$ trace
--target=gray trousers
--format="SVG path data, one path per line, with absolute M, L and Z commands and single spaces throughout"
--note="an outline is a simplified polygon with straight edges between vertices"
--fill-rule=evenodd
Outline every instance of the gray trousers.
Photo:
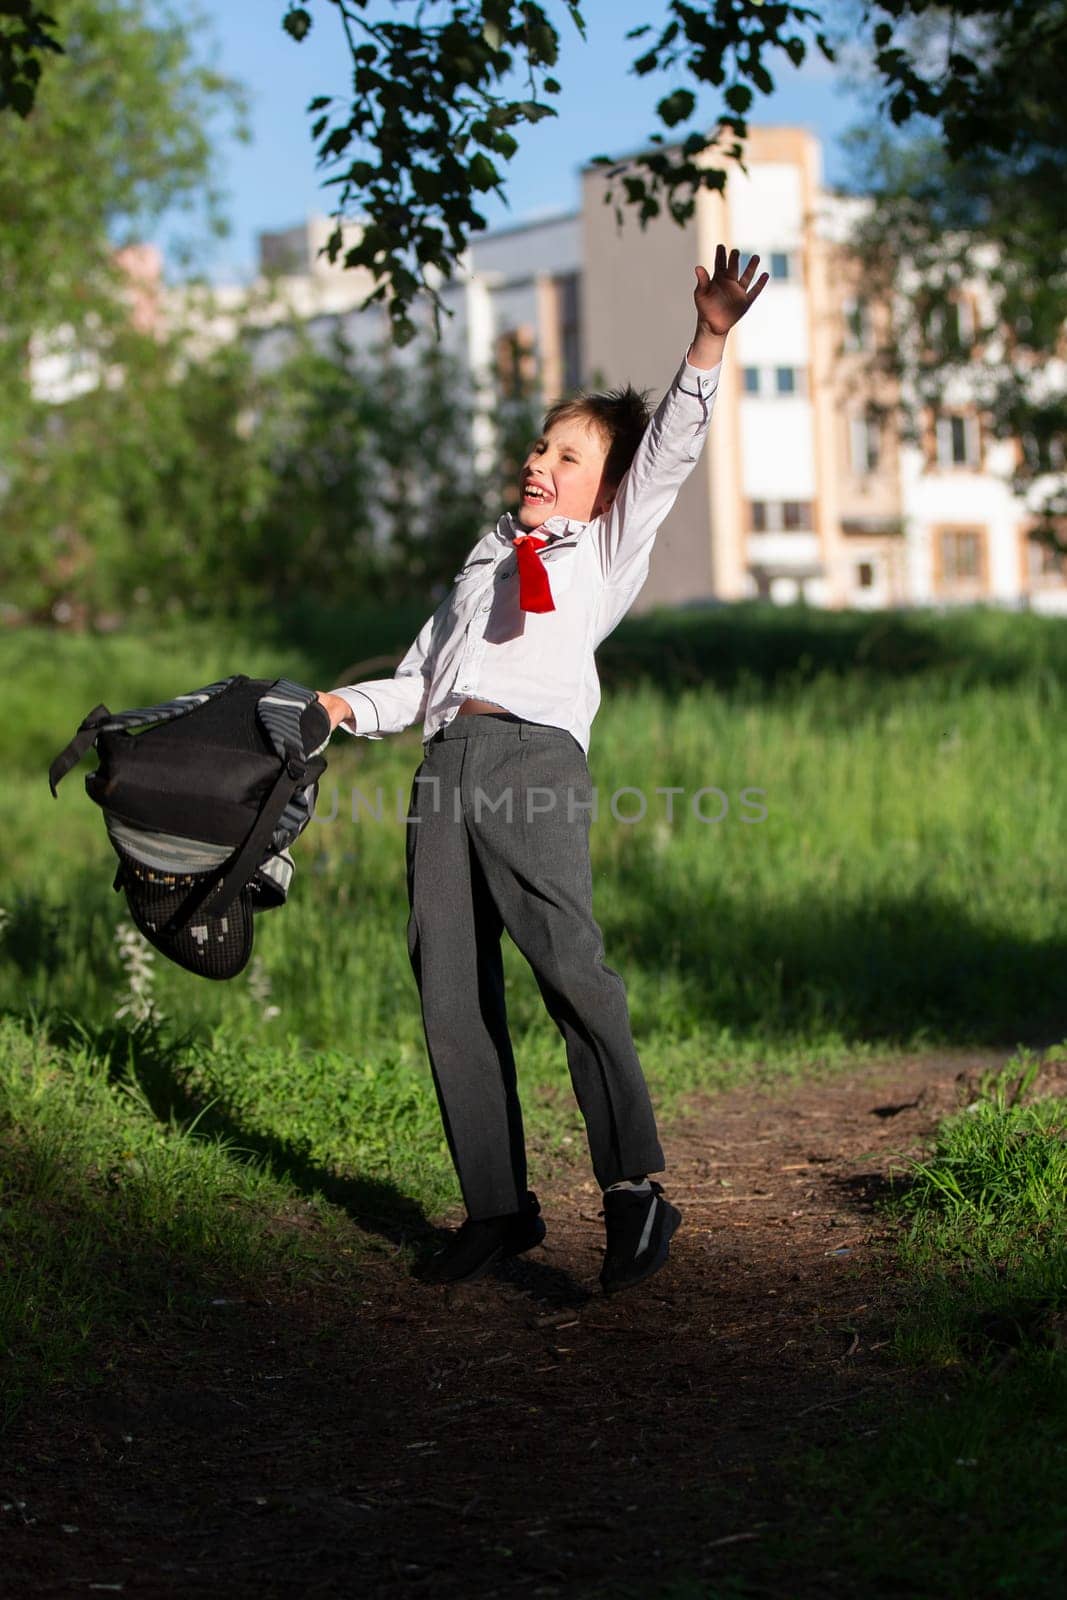
M 427 1048 L 447 1139 L 469 1216 L 476 1219 L 516 1212 L 524 1200 L 527 1186 L 526 1155 L 515 1062 L 507 1026 L 501 936 L 505 928 L 532 968 L 547 1009 L 563 1037 L 574 1091 L 584 1118 L 594 1171 L 600 1187 L 665 1166 L 648 1091 L 632 1037 L 623 980 L 604 963 L 603 936 L 593 916 L 589 838 L 592 786 L 584 752 L 567 731 L 505 715 L 460 715 L 424 745 L 424 759 L 414 777 L 407 825 L 408 949 L 419 992 Z

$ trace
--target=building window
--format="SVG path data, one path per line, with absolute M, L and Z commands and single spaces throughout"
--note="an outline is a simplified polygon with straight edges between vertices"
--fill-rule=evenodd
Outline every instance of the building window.
M 801 532 L 813 531 L 813 507 L 810 501 L 772 501 L 754 500 L 749 502 L 750 532 L 757 533 Z
M 578 274 L 559 275 L 555 280 L 559 321 L 559 337 L 563 387 L 565 392 L 570 393 L 578 388 L 581 380 L 580 361 L 580 323 L 579 278 Z
M 795 266 L 795 259 L 792 253 L 781 251 L 772 251 L 770 256 L 769 272 L 772 279 L 776 281 L 791 281 L 796 277 Z
M 850 419 L 850 450 L 852 471 L 861 476 L 874 471 L 879 467 L 880 454 L 881 430 L 877 418 L 868 415 Z
M 969 529 L 953 529 L 940 531 L 941 575 L 946 584 L 974 584 L 982 579 L 982 536 L 979 530 Z
M 743 392 L 747 395 L 758 395 L 760 391 L 760 368 L 746 365 L 743 369 Z
M 776 393 L 781 396 L 796 394 L 798 387 L 798 378 L 797 369 L 790 367 L 776 367 L 775 372 L 775 379 Z
M 810 531 L 812 527 L 812 506 L 810 502 L 802 501 L 787 501 L 782 503 L 782 526 L 787 531 Z
M 980 454 L 978 418 L 974 416 L 955 414 L 938 416 L 936 427 L 936 448 L 938 465 L 942 467 L 978 467 Z
M 857 587 L 862 590 L 868 590 L 874 587 L 875 577 L 875 570 L 872 562 L 859 562 L 856 568 L 856 577 Z
M 973 306 L 969 297 L 962 296 L 952 301 L 948 310 L 947 327 L 949 340 L 956 348 L 966 348 L 973 342 L 975 331 Z
M 928 341 L 943 348 L 947 352 L 964 350 L 973 342 L 975 331 L 974 309 L 970 297 L 961 294 L 931 308 L 926 318 L 926 326 Z
M 844 308 L 844 317 L 845 329 L 844 346 L 846 350 L 855 351 L 868 350 L 871 346 L 871 330 L 869 305 L 864 299 L 853 299 L 846 302 Z
M 1049 580 L 1063 582 L 1067 579 L 1067 546 L 1060 548 L 1048 539 L 1041 539 L 1031 536 L 1028 542 L 1029 576 L 1032 581 Z M 1064 538 L 1062 532 L 1057 537 Z

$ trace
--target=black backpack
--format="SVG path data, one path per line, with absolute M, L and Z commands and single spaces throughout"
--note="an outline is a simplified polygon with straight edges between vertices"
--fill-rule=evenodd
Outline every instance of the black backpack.
M 87 793 L 103 810 L 109 838 L 120 860 L 113 887 L 124 890 L 133 920 L 144 935 L 168 957 L 189 970 L 210 978 L 230 978 L 241 971 L 251 956 L 254 912 L 284 904 L 294 870 L 288 847 L 310 822 L 326 761 L 321 753 L 331 737 L 329 717 L 313 691 L 286 679 L 252 679 L 238 674 L 156 706 L 114 714 L 100 704 L 85 717 L 69 746 L 50 764 L 49 785 L 54 796 L 62 779 L 94 745 L 100 764 L 85 780 Z

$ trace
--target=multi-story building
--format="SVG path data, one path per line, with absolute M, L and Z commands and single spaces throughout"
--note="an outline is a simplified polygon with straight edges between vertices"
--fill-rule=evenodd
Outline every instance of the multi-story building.
M 1010 486 L 1014 444 L 988 440 L 964 384 L 947 392 L 945 410 L 925 418 L 920 443 L 909 443 L 899 424 L 898 395 L 889 379 L 873 375 L 868 356 L 889 308 L 867 298 L 847 239 L 857 201 L 828 193 L 821 185 L 819 142 L 801 129 L 752 129 L 743 172 L 731 172 L 725 195 L 705 191 L 685 229 L 665 220 L 642 229 L 628 216 L 620 232 L 611 207 L 603 205 L 604 176 L 594 168 L 583 176 L 583 282 L 597 287 L 585 296 L 582 342 L 585 371 L 662 388 L 674 352 L 683 349 L 693 315 L 686 294 L 695 261 L 709 262 L 717 242 L 758 254 L 772 277 L 755 310 L 732 332 L 708 448 L 659 538 L 641 604 L 761 596 L 833 606 L 944 605 L 981 601 L 1067 612 L 1067 563 L 1031 537 L 1035 518 Z
M 717 242 L 759 255 L 771 278 L 757 309 L 732 333 L 708 447 L 656 542 L 649 578 L 635 608 L 759 597 L 842 608 L 985 602 L 1067 612 L 1067 561 L 1030 536 L 1036 519 L 1010 485 L 1015 446 L 988 438 L 966 391 L 947 391 L 945 409 L 925 418 L 920 442 L 910 442 L 900 423 L 899 393 L 870 361 L 871 346 L 888 335 L 889 307 L 867 295 L 848 239 L 860 201 L 824 189 L 819 142 L 804 129 L 753 128 L 746 149 L 746 171 L 732 171 L 724 194 L 704 190 L 684 228 L 663 217 L 642 229 L 633 215 L 604 203 L 607 178 L 599 167 L 582 173 L 580 210 L 502 229 L 471 241 L 462 279 L 441 289 L 451 313 L 443 333 L 491 404 L 490 372 L 510 371 L 537 384 L 546 402 L 578 384 L 607 385 L 630 381 L 659 395 L 692 334 L 694 263 L 711 263 Z M 351 310 L 344 317 L 357 343 L 369 346 L 384 336 L 383 317 Z M 338 276 L 311 255 L 311 235 L 304 235 L 303 271 Z M 983 289 L 978 283 L 960 301 L 962 319 Z

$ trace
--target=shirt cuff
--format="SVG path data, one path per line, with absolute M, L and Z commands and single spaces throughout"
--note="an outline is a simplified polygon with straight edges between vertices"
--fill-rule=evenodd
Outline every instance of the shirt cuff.
M 703 398 L 709 397 L 717 388 L 721 371 L 721 361 L 710 369 L 702 369 L 694 367 L 688 361 L 688 348 L 683 362 L 679 379 L 679 384 L 685 392 L 698 394 Z
M 355 717 L 362 711 L 365 720 L 367 704 L 371 707 L 374 713 L 376 730 L 381 726 L 377 708 L 371 697 L 361 690 L 347 689 L 337 689 L 330 691 L 347 703 Z M 352 727 L 346 720 L 338 724 L 339 729 L 352 736 L 379 739 L 385 737 L 378 731 L 372 731 L 360 726 Z M 356 703 L 357 696 L 361 704 Z

